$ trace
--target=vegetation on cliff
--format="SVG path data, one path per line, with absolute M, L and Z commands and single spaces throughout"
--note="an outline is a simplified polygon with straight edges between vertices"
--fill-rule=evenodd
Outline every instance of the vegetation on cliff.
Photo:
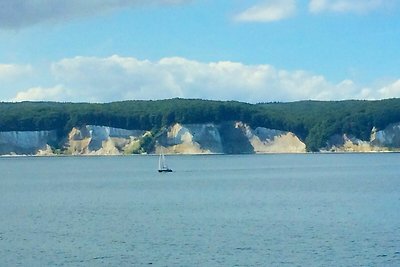
M 99 104 L 95 103 L 22 102 L 18 103 L 0 103 L 0 131 L 23 131 L 56 130 L 60 136 L 66 135 L 73 127 L 85 125 L 98 125 L 129 129 L 152 130 L 153 134 L 164 127 L 177 123 L 187 124 L 198 123 L 220 123 L 226 121 L 241 121 L 248 124 L 252 127 L 263 127 L 292 132 L 304 141 L 309 151 L 316 151 L 325 146 L 329 137 L 335 134 L 350 134 L 367 141 L 373 128 L 382 129 L 392 123 L 400 122 L 400 99 L 391 99 L 376 101 L 304 101 L 288 103 L 271 103 L 251 104 L 232 101 L 217 101 L 190 99 L 169 99 L 171 100 L 147 101 L 128 101 Z M 147 138 L 145 143 L 151 143 L 151 138 Z

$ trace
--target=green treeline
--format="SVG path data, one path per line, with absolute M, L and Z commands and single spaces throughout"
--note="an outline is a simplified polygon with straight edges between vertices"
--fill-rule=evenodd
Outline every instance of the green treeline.
M 372 128 L 382 129 L 392 123 L 400 122 L 400 99 L 391 99 L 376 101 L 304 101 L 288 103 L 273 103 L 251 104 L 233 101 L 218 101 L 187 99 L 169 99 L 171 100 L 147 101 L 125 101 L 100 104 L 92 103 L 25 102 L 17 103 L 0 103 L 0 131 L 24 131 L 57 130 L 60 136 L 65 136 L 73 127 L 85 125 L 97 125 L 128 129 L 156 130 L 177 123 L 189 124 L 194 123 L 220 123 L 226 121 L 241 121 L 248 124 L 252 127 L 263 127 L 293 132 L 305 142 L 309 151 L 316 151 L 325 146 L 327 140 L 331 135 L 347 133 L 364 140 L 369 139 Z

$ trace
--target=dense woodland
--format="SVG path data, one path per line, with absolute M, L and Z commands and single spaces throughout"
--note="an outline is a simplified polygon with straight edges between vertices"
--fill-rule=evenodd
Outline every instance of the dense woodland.
M 16 131 L 57 130 L 60 136 L 65 136 L 74 126 L 89 125 L 98 125 L 129 129 L 157 130 L 175 123 L 219 123 L 227 121 L 242 121 L 253 127 L 263 127 L 293 132 L 306 143 L 308 150 L 315 151 L 324 146 L 329 137 L 335 134 L 347 133 L 364 140 L 369 139 L 372 128 L 382 129 L 391 123 L 400 122 L 400 99 L 391 99 L 376 101 L 358 101 L 354 100 L 344 101 L 304 101 L 288 103 L 269 103 L 251 104 L 232 101 L 216 101 L 189 99 L 169 99 L 171 100 L 147 101 L 125 101 L 99 104 L 93 103 L 24 102 L 18 103 L 0 103 L 0 131 Z

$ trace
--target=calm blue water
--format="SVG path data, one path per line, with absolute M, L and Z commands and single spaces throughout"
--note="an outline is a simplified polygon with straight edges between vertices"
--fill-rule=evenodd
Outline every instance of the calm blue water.
M 156 173 L 158 158 L 154 156 L 110 157 L 0 158 L 0 266 L 257 266 L 400 266 L 400 154 L 307 154 L 301 155 L 192 156 L 168 156 L 167 160 L 175 172 L 164 174 Z

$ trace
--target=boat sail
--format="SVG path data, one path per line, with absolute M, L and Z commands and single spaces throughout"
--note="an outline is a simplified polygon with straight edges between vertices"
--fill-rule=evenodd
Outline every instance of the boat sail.
M 172 169 L 168 168 L 162 148 L 161 147 L 161 152 L 159 156 L 159 161 L 158 172 L 172 172 Z

